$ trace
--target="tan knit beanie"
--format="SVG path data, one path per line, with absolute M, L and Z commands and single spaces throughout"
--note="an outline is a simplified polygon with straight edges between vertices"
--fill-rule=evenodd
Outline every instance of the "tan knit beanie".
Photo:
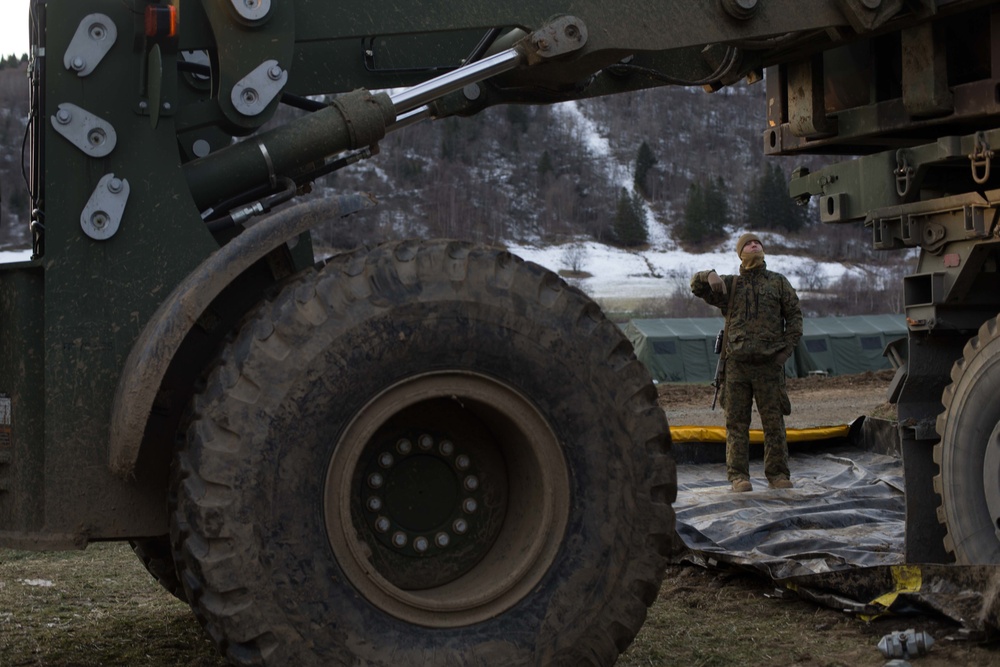
M 749 242 L 753 240 L 757 241 L 763 248 L 763 243 L 757 235 L 751 232 L 747 232 L 740 236 L 736 244 L 736 249 L 737 255 L 741 257 L 743 247 Z

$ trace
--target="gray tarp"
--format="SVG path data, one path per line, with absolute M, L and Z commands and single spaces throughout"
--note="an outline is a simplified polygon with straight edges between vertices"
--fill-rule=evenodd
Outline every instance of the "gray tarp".
M 688 549 L 682 559 L 705 565 L 725 563 L 766 573 L 776 583 L 803 598 L 863 616 L 891 612 L 937 612 L 975 631 L 996 631 L 999 602 L 988 591 L 1000 590 L 1000 570 L 993 566 L 907 565 L 902 561 L 905 515 L 901 459 L 877 454 L 848 445 L 829 448 L 819 443 L 813 450 L 792 453 L 789 461 L 796 487 L 789 490 L 769 490 L 759 460 L 750 462 L 754 492 L 738 494 L 731 492 L 723 463 L 682 463 L 678 464 L 677 533 Z
M 751 463 L 753 493 L 733 494 L 725 477 L 725 464 L 682 464 L 678 466 L 678 497 L 675 506 L 678 533 L 688 547 L 714 559 L 756 567 L 777 578 L 848 568 L 902 563 L 905 512 L 901 464 L 896 458 L 855 449 L 839 448 L 833 451 L 791 454 L 790 465 L 796 487 L 789 490 L 770 490 L 763 476 L 760 461 Z

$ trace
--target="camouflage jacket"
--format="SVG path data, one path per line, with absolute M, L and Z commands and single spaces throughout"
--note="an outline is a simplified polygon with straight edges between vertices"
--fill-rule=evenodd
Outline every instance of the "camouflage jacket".
M 736 292 L 733 298 L 733 311 L 728 319 L 729 332 L 726 353 L 730 359 L 757 362 L 765 361 L 785 349 L 791 354 L 802 335 L 802 317 L 797 295 L 794 289 L 782 274 L 766 270 L 766 263 L 760 267 L 747 271 L 740 267 L 740 279 L 736 283 Z M 709 304 L 720 308 L 725 316 L 729 305 L 730 294 L 736 275 L 721 275 L 728 291 L 724 295 L 713 292 L 707 281 L 709 270 L 695 273 L 691 280 L 691 291 Z

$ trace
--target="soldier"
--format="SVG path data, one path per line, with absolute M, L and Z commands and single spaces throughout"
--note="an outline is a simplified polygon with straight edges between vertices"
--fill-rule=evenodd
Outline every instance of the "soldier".
M 713 270 L 698 272 L 691 278 L 692 293 L 721 310 L 726 318 L 725 355 L 721 401 L 725 411 L 727 436 L 726 450 L 727 476 L 735 492 L 752 491 L 749 473 L 749 435 L 752 401 L 756 400 L 764 432 L 764 471 L 770 487 L 780 489 L 791 488 L 784 417 L 792 409 L 785 389 L 784 363 L 791 355 L 802 334 L 802 318 L 797 295 L 785 276 L 766 269 L 763 245 L 754 233 L 744 233 L 737 242 L 736 250 L 741 260 L 739 275 L 719 275 Z

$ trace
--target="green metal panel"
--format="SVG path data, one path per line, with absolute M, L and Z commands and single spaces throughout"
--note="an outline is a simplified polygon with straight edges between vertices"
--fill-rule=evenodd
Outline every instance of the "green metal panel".
M 40 532 L 44 522 L 43 506 L 38 500 L 43 497 L 45 452 L 43 446 L 45 417 L 44 398 L 43 273 L 40 267 L 21 265 L 0 265 L 0 540 L 6 541 L 18 536 Z
M 55 0 L 49 3 L 47 90 L 45 120 L 46 241 L 44 295 L 45 475 L 45 512 L 49 531 L 78 531 L 99 535 L 128 534 L 131 525 L 156 522 L 166 528 L 161 489 L 112 477 L 107 466 L 108 422 L 111 402 L 125 356 L 151 313 L 176 284 L 216 247 L 192 203 L 180 169 L 172 117 L 161 114 L 156 125 L 139 110 L 146 96 L 141 54 L 135 53 L 134 18 L 128 7 L 118 2 L 102 2 L 100 8 L 117 26 L 118 38 L 111 50 L 90 75 L 82 77 L 62 66 L 62 56 L 82 19 L 96 8 L 92 3 Z M 64 103 L 71 103 L 109 122 L 117 134 L 117 145 L 107 157 L 90 157 L 54 130 L 50 119 Z M 86 236 L 81 227 L 81 215 L 100 179 L 109 173 L 128 182 L 131 192 L 117 233 L 103 242 Z M 163 103 L 170 103 L 170 89 L 164 92 Z M 164 68 L 175 67 L 168 57 Z

